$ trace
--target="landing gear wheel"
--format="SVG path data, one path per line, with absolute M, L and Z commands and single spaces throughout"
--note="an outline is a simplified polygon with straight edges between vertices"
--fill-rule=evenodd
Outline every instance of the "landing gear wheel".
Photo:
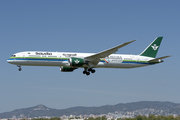
M 18 70 L 21 71 L 23 69 L 19 68 Z
M 84 69 L 83 74 L 86 74 L 87 76 L 90 75 L 90 71 L 92 73 L 95 73 L 95 70 L 91 68 L 88 69 L 87 67 L 85 68 Z
M 91 72 L 94 73 L 95 73 L 95 70 L 93 68 Z
M 90 72 L 86 72 L 87 77 L 89 74 L 90 76 Z
M 83 71 L 83 74 L 86 74 L 87 72 L 88 71 Z
M 92 71 L 92 68 L 89 68 L 88 71 Z
M 90 73 L 95 73 L 95 70 L 91 68 L 88 69 L 88 71 L 92 72 Z
M 20 65 L 18 65 L 16 66 L 20 68 L 17 70 L 21 71 L 22 70 Z

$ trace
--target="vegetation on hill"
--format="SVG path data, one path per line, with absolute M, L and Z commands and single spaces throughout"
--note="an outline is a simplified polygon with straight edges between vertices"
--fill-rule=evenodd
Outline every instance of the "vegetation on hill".
M 139 115 L 134 118 L 119 118 L 116 120 L 180 120 L 180 116 L 176 117 L 172 116 L 173 115 L 165 116 L 161 116 L 149 115 L 148 117 Z M 46 118 L 42 118 L 30 119 L 33 120 L 62 120 L 60 118 L 56 117 L 48 119 Z M 107 120 L 107 117 L 106 119 L 103 115 L 102 117 L 99 117 L 95 118 L 91 117 L 87 119 L 84 120 Z M 70 119 L 68 120 L 72 120 L 74 119 Z M 112 120 L 114 120 L 113 118 Z

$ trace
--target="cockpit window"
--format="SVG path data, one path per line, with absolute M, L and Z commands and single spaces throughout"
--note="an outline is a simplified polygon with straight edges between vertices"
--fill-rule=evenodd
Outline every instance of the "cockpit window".
M 11 57 L 16 57 L 16 55 L 12 55 Z

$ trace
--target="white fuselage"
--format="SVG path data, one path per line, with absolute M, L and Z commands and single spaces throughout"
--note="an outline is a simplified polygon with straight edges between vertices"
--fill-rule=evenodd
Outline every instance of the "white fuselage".
M 70 65 L 68 60 L 72 57 L 79 58 L 84 58 L 92 55 L 96 53 L 79 53 L 71 52 L 73 53 L 67 52 L 52 52 L 34 51 L 26 51 L 24 52 L 20 52 L 15 54 L 8 59 L 7 62 L 13 64 L 17 65 L 34 66 L 60 66 L 69 67 Z M 151 65 L 154 63 L 149 63 L 148 61 L 155 58 L 136 55 L 115 54 L 114 54 L 112 54 L 105 58 L 101 58 L 100 61 L 94 68 L 132 68 L 141 67 L 149 65 Z M 83 68 L 88 66 L 85 63 L 83 66 L 80 66 Z

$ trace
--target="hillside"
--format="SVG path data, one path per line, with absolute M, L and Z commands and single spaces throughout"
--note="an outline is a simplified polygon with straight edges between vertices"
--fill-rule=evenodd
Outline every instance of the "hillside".
M 21 115 L 32 117 L 45 116 L 54 116 L 59 117 L 63 115 L 74 115 L 97 114 L 105 114 L 110 112 L 121 111 L 125 112 L 128 111 L 132 111 L 144 109 L 151 109 L 168 111 L 168 112 L 176 114 L 180 114 L 180 104 L 169 102 L 160 102 L 156 101 L 152 102 L 148 101 L 143 101 L 139 102 L 135 102 L 123 104 L 123 103 L 118 104 L 114 105 L 108 105 L 97 107 L 74 107 L 66 109 L 63 109 L 61 110 L 49 108 L 43 105 L 38 105 L 33 107 L 27 108 L 18 109 L 13 111 L 9 112 L 0 113 L 0 118 L 12 118 L 12 116 L 17 116 L 17 117 Z

